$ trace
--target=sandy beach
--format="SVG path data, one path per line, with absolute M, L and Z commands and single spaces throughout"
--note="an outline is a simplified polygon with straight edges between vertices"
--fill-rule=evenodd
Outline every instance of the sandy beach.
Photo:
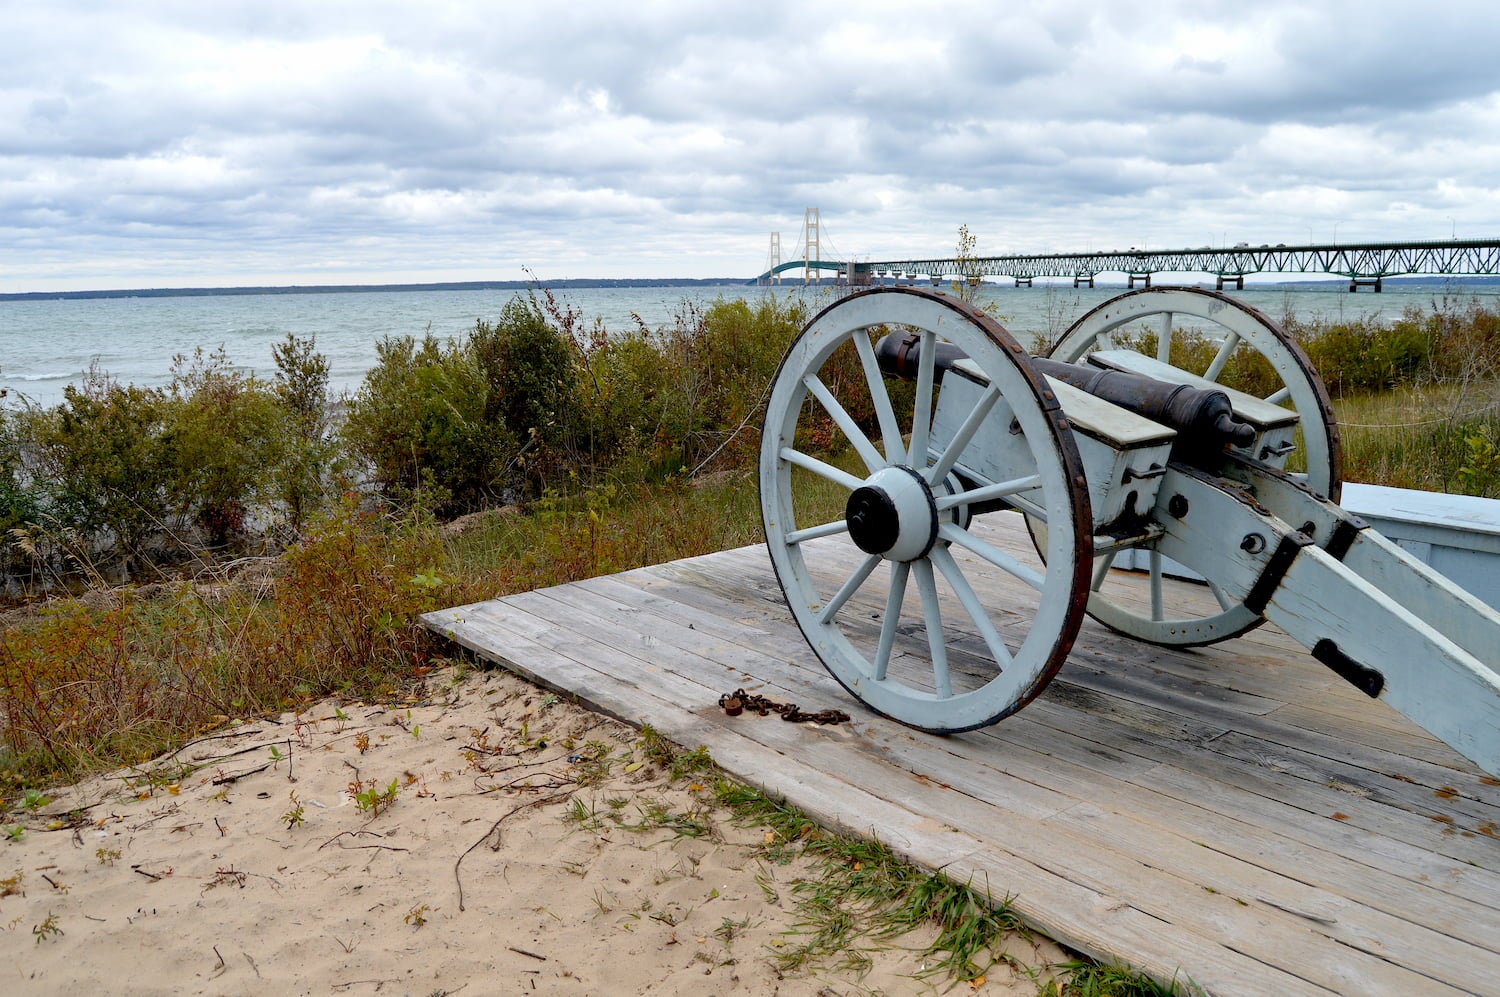
M 0 945 L 6 953 L 0 988 L 11 994 L 785 994 L 1037 993 L 1037 982 L 1011 965 L 998 964 L 977 981 L 923 975 L 922 951 L 932 936 L 919 930 L 870 952 L 863 972 L 830 964 L 779 971 L 776 958 L 798 943 L 794 882 L 813 874 L 813 861 L 763 827 L 736 826 L 703 782 L 669 776 L 631 728 L 558 699 L 508 673 L 443 671 L 408 705 L 319 702 L 303 712 L 210 732 L 169 756 L 50 792 L 48 802 L 10 814 L 0 851 Z M 1050 942 L 1015 938 L 1011 955 L 1024 967 L 1044 967 L 1067 956 Z

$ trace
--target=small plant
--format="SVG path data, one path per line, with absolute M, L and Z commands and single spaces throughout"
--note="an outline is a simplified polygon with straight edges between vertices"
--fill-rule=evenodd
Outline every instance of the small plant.
M 18 824 L 4 827 L 3 831 L 7 840 L 14 842 L 19 842 L 24 840 L 26 830 L 24 826 Z
M 1040 997 L 1187 997 L 1200 992 L 1190 985 L 1183 987 L 1175 980 L 1164 986 L 1125 967 L 1097 964 L 1080 960 L 1064 963 L 1053 968 L 1068 974 L 1065 982 L 1049 981 L 1040 992 Z
M 295 829 L 303 824 L 305 819 L 305 808 L 298 798 L 297 794 L 294 790 L 289 793 L 291 805 L 289 809 L 281 815 L 280 819 L 286 823 L 289 830 Z
M 122 856 L 121 850 L 102 847 L 98 847 L 95 853 L 97 861 L 102 865 L 113 866 Z
M 56 921 L 56 916 L 50 911 L 46 918 L 39 924 L 33 926 L 32 930 L 36 943 L 40 944 L 45 938 L 59 936 L 65 934 Z
M 410 909 L 404 918 L 405 923 L 416 928 L 422 927 L 427 921 L 426 914 L 433 910 L 428 904 L 420 904 Z
M 282 754 L 282 753 L 277 746 L 272 745 L 269 750 L 273 766 L 279 765 L 280 761 L 285 760 L 286 756 Z
M 575 824 L 584 829 L 597 830 L 604 826 L 603 822 L 599 817 L 595 808 L 591 803 L 586 803 L 575 795 L 570 800 L 565 810 L 562 818 L 565 822 Z
M 727 947 L 731 946 L 734 939 L 749 926 L 750 920 L 748 916 L 740 920 L 735 920 L 728 917 L 722 918 L 721 925 L 712 933 L 721 940 Z
M 676 747 L 650 725 L 642 725 L 639 742 L 645 755 L 648 760 L 663 767 L 669 766 L 676 754 Z
M 34 789 L 26 789 L 23 794 L 22 805 L 26 809 L 34 811 L 51 802 L 51 798 L 47 796 L 39 790 Z
M 671 778 L 675 780 L 684 778 L 691 775 L 710 773 L 714 771 L 715 764 L 706 747 L 701 745 L 693 750 L 679 753 L 674 757 L 668 767 Z
M 370 747 L 369 733 L 361 732 L 355 736 L 354 745 L 360 754 L 364 754 Z
M 394 803 L 399 791 L 399 780 L 394 778 L 384 790 L 377 790 L 374 779 L 364 783 L 356 781 L 350 783 L 349 790 L 358 811 L 362 813 L 369 813 L 372 818 L 379 815 L 382 810 L 386 810 Z
M 613 746 L 601 740 L 593 739 L 586 742 L 582 751 L 569 757 L 575 767 L 575 781 L 581 786 L 596 786 L 601 784 L 609 777 L 614 761 L 610 756 L 613 750 Z

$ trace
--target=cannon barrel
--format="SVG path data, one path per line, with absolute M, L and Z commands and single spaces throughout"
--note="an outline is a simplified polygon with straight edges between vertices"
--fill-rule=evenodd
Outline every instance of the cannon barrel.
M 1254 427 L 1235 418 L 1228 395 L 1221 391 L 1161 381 L 1144 375 L 1032 357 L 1030 362 L 1040 372 L 1175 430 L 1180 436 L 1173 455 L 1187 459 L 1221 450 L 1226 445 L 1249 446 L 1255 439 Z M 909 380 L 915 378 L 921 356 L 921 344 L 918 336 L 890 333 L 877 342 L 874 350 L 882 371 Z M 946 343 L 936 344 L 935 370 L 944 372 L 967 356 L 959 347 Z

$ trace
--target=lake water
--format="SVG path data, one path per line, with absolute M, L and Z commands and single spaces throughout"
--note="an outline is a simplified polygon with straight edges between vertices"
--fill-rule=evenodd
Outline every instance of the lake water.
M 290 333 L 312 338 L 330 363 L 333 389 L 353 392 L 376 359 L 376 343 L 386 336 L 461 336 L 479 319 L 493 320 L 516 291 L 449 290 L 0 301 L 0 386 L 9 392 L 4 404 L 15 405 L 21 396 L 44 406 L 61 402 L 64 385 L 77 382 L 92 363 L 124 382 L 156 387 L 169 382 L 173 356 L 223 347 L 235 367 L 267 377 L 274 375 L 271 347 Z M 800 296 L 815 308 L 834 301 L 831 289 L 761 288 L 738 285 L 573 289 L 557 292 L 558 299 L 617 332 L 634 331 L 638 318 L 652 329 L 670 324 L 686 303 L 707 304 L 721 298 L 759 300 L 763 295 Z M 1332 281 L 1325 287 L 1247 289 L 1232 295 L 1278 319 L 1290 311 L 1302 318 L 1398 317 L 1408 307 L 1428 308 L 1445 290 L 1437 286 L 1387 284 L 1384 292 L 1348 294 L 1344 282 Z M 1068 284 L 1017 288 L 985 284 L 977 292 L 1014 334 L 1029 346 L 1035 336 L 1060 333 L 1080 315 L 1125 289 L 1121 286 L 1074 289 Z M 1487 304 L 1500 304 L 1500 289 L 1492 285 L 1476 289 Z

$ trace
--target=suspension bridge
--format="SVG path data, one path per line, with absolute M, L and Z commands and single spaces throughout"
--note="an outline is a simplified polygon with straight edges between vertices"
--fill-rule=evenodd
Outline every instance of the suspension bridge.
M 977 284 L 986 278 L 1012 278 L 1017 286 L 1028 286 L 1037 278 L 1072 279 L 1074 287 L 1093 286 L 1100 275 L 1119 273 L 1130 287 L 1151 285 L 1153 276 L 1161 274 L 1203 274 L 1215 277 L 1217 289 L 1242 289 L 1247 275 L 1274 273 L 1293 274 L 1324 274 L 1348 278 L 1351 293 L 1365 286 L 1379 293 L 1386 278 L 1411 275 L 1500 276 L 1500 239 L 1268 245 L 1151 250 L 1133 247 L 1122 251 L 1027 254 L 975 257 L 899 259 L 872 262 L 825 260 L 820 256 L 822 237 L 816 209 L 809 209 L 800 246 L 803 258 L 781 262 L 778 232 L 772 236 L 772 252 L 767 270 L 749 283 L 779 282 L 785 273 L 800 271 L 803 281 L 818 279 L 824 272 L 833 272 L 843 284 L 864 285 L 880 282 L 959 281 Z

